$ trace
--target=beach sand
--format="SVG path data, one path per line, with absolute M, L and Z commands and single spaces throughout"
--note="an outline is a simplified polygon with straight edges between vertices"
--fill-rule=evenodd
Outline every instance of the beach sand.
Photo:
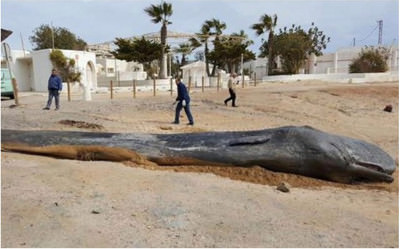
M 132 163 L 93 162 L 58 159 L 2 151 L 2 247 L 398 247 L 398 169 L 394 174 L 395 181 L 391 184 L 377 183 L 346 185 L 295 175 L 268 171 L 260 167 L 244 168 L 196 167 L 190 165 L 182 167 L 163 167 L 139 165 Z M 134 100 L 131 92 L 117 91 L 111 101 L 109 94 L 94 94 L 91 102 L 85 102 L 79 93 L 73 94 L 71 103 L 63 93 L 60 111 L 43 111 L 48 93 L 21 93 L 19 107 L 11 108 L 13 101 L 2 101 L 2 128 L 29 130 L 71 130 L 113 132 L 173 133 L 213 131 L 239 131 L 263 129 L 292 125 L 308 125 L 324 131 L 364 140 L 377 145 L 387 152 L 398 162 L 398 83 L 348 84 L 325 83 L 317 81 L 301 81 L 292 83 L 265 83 L 238 89 L 237 109 L 224 105 L 223 100 L 229 96 L 227 89 L 207 89 L 203 94 L 200 89 L 191 89 L 191 107 L 196 126 L 186 126 L 186 117 L 183 111 L 180 125 L 173 125 L 175 93 L 159 92 L 154 98 L 151 91 L 138 93 Z M 290 185 L 290 193 L 279 192 L 275 187 L 283 181 Z M 382 111 L 389 103 L 394 107 L 392 112 Z

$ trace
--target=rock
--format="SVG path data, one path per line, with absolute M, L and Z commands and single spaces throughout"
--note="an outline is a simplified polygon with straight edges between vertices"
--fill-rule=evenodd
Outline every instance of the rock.
M 386 105 L 384 109 L 384 111 L 388 112 L 392 112 L 393 107 L 391 106 L 393 105 Z
M 278 190 L 282 192 L 286 192 L 284 193 L 290 192 L 290 186 L 289 184 L 285 182 L 281 182 L 277 187 L 277 191 Z

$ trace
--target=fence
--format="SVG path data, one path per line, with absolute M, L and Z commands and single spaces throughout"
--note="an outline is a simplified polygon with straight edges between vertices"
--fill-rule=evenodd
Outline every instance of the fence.
M 111 80 L 108 82 L 98 82 L 99 88 L 98 86 L 97 92 L 109 93 L 112 100 L 117 92 L 121 92 L 132 91 L 132 97 L 135 99 L 139 92 L 152 92 L 154 97 L 159 92 L 168 92 L 172 95 L 175 90 L 176 92 L 176 88 L 173 78 L 169 79 L 162 79 L 142 80 L 120 81 Z M 207 82 L 203 76 L 200 83 L 194 82 L 189 78 L 185 84 L 189 91 L 196 89 L 202 91 L 200 92 L 205 92 L 206 89 L 214 89 L 218 92 L 222 89 L 227 88 L 227 82 L 225 81 L 223 82 L 220 77 L 216 77 L 211 81 Z M 253 77 L 253 79 L 245 79 L 241 77 L 237 87 L 242 87 L 243 88 L 257 85 L 256 77 Z

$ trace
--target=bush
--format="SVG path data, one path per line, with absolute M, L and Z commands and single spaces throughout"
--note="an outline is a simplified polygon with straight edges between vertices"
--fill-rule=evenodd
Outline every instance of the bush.
M 367 47 L 359 53 L 358 59 L 357 57 L 349 66 L 350 73 L 363 73 L 382 72 L 386 72 L 388 69 L 387 61 L 389 54 L 387 49 L 383 47 L 374 48 L 372 47 Z
M 75 67 L 75 60 L 73 59 L 69 59 L 65 57 L 61 50 L 53 50 L 50 54 L 50 59 L 52 63 L 54 68 L 56 68 L 59 72 L 61 77 L 64 82 L 68 81 L 69 82 L 80 82 L 81 78 L 81 73 L 79 72 L 75 72 L 74 65 Z

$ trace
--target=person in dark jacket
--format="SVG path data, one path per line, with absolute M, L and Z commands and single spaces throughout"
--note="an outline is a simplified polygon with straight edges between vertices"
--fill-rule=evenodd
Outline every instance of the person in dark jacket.
M 59 110 L 60 106 L 59 99 L 59 95 L 62 90 L 62 80 L 60 76 L 59 77 L 56 69 L 53 69 L 50 77 L 48 81 L 48 92 L 49 92 L 47 105 L 46 106 L 43 110 L 50 110 L 50 108 L 52 101 L 53 97 L 55 98 L 55 102 L 56 108 L 55 110 Z
M 175 117 L 174 124 L 179 124 L 179 119 L 182 108 L 184 108 L 186 114 L 189 121 L 188 125 L 194 125 L 194 121 L 190 110 L 190 97 L 187 90 L 186 86 L 184 85 L 179 77 L 178 76 L 175 80 L 175 82 L 177 87 L 177 91 L 178 95 L 177 94 L 176 102 L 178 102 L 176 106 Z

